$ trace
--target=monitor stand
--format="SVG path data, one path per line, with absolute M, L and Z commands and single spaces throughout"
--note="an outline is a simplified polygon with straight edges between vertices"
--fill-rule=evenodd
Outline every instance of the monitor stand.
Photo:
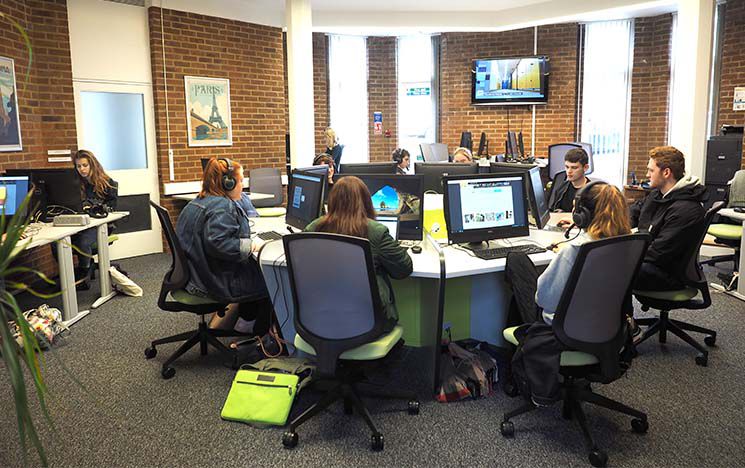
M 483 250 L 487 250 L 491 248 L 490 241 L 486 241 L 476 242 L 469 242 L 460 245 L 464 248 L 475 252 Z

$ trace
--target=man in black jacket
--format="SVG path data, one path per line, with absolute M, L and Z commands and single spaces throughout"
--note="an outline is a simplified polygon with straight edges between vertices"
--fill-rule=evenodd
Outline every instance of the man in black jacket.
M 573 211 L 573 204 L 576 192 L 585 186 L 590 180 L 584 175 L 589 169 L 589 157 L 583 148 L 575 148 L 568 151 L 564 157 L 565 163 L 566 179 L 562 182 L 552 191 L 549 203 L 549 210 L 570 213 Z
M 667 146 L 653 148 L 649 153 L 650 158 L 647 168 L 647 177 L 652 190 L 647 196 L 630 207 L 631 223 L 633 227 L 638 227 L 640 231 L 648 231 L 652 236 L 652 242 L 648 249 L 636 280 L 635 289 L 648 290 L 673 290 L 682 288 L 687 262 L 686 254 L 692 244 L 699 242 L 705 213 L 702 203 L 707 199 L 706 190 L 697 177 L 685 175 L 685 161 L 682 153 L 674 147 Z

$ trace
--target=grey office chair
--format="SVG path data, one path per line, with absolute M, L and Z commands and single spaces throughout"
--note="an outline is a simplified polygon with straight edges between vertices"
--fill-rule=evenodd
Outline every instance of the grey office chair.
M 578 144 L 574 143 L 560 143 L 551 145 L 548 148 L 548 164 L 549 178 L 554 179 L 555 175 L 560 172 L 565 171 L 564 162 L 564 157 L 569 150 L 582 147 Z
M 250 191 L 253 192 L 271 194 L 273 198 L 253 201 L 252 202 L 260 216 L 281 216 L 285 211 L 277 209 L 263 210 L 263 208 L 281 207 L 284 200 L 284 193 L 281 176 L 281 171 L 277 168 L 259 168 L 250 170 L 249 179 Z
M 561 392 L 563 403 L 563 414 L 566 419 L 575 418 L 584 434 L 591 464 L 597 467 L 606 466 L 608 458 L 606 453 L 600 450 L 590 434 L 581 402 L 585 402 L 635 417 L 630 424 L 635 433 L 646 433 L 648 429 L 647 415 L 639 411 L 594 392 L 590 383 L 610 383 L 621 377 L 627 368 L 621 363 L 621 352 L 628 340 L 628 335 L 625 307 L 630 307 L 631 287 L 647 248 L 650 238 L 645 232 L 589 242 L 581 246 L 576 260 L 562 294 L 552 325 L 556 339 L 568 349 L 560 354 L 560 372 L 563 377 Z M 519 415 L 537 409 L 531 401 L 522 407 L 506 414 L 499 429 L 504 437 L 514 437 L 514 424 L 509 420 Z M 515 333 L 518 326 L 504 330 L 503 335 L 508 342 L 518 345 Z
M 369 241 L 361 238 L 327 233 L 299 233 L 283 236 L 294 309 L 294 321 L 297 332 L 294 342 L 297 349 L 316 356 L 318 379 L 331 383 L 331 387 L 322 398 L 290 423 L 282 441 L 285 447 L 292 448 L 298 444 L 297 427 L 338 400 L 343 400 L 345 413 L 350 414 L 353 410 L 362 416 L 372 432 L 372 450 L 383 450 L 383 436 L 376 427 L 360 396 L 378 397 L 408 400 L 409 414 L 418 414 L 419 404 L 414 393 L 365 390 L 360 383 L 360 362 L 383 359 L 401 340 L 403 329 L 397 324 L 391 332 L 383 333 L 385 321 Z M 329 291 L 328 284 L 334 284 L 333 291 Z
M 447 145 L 443 143 L 434 143 L 430 145 L 434 163 L 435 162 L 448 162 L 449 158 L 448 149 Z
M 588 156 L 588 161 L 589 169 L 584 173 L 587 175 L 591 174 L 594 170 L 593 150 L 592 145 L 593 144 L 580 142 L 575 142 L 574 144 L 579 145 L 584 149 Z

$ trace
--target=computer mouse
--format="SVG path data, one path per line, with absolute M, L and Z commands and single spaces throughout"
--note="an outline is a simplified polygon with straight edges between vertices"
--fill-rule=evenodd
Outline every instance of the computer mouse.
M 417 254 L 421 253 L 422 249 L 421 246 L 417 245 L 413 246 L 411 248 L 412 253 Z

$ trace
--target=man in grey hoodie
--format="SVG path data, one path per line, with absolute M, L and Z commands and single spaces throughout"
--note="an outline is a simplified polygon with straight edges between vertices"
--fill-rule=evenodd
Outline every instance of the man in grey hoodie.
M 630 207 L 631 223 L 633 227 L 638 227 L 640 231 L 648 231 L 653 239 L 646 254 L 635 283 L 635 289 L 646 290 L 673 290 L 682 288 L 690 249 L 693 244 L 697 245 L 702 234 L 705 212 L 703 204 L 707 197 L 705 188 L 695 176 L 685 175 L 685 163 L 683 154 L 671 145 L 650 149 L 647 176 L 652 190 L 647 196 Z

